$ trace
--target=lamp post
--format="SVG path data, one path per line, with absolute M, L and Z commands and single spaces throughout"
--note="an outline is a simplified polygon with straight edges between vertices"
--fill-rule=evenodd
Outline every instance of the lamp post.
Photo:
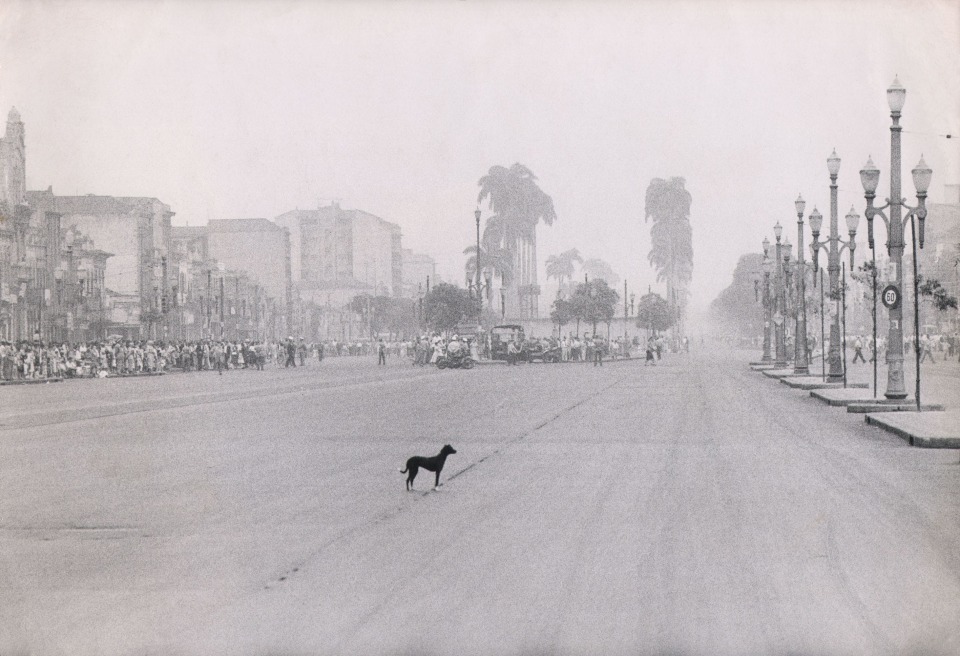
M 823 243 L 819 239 L 822 217 L 816 208 L 810 216 L 810 224 L 813 235 L 813 248 L 814 272 L 818 269 L 820 247 L 828 251 L 828 270 L 831 297 L 835 300 L 839 298 L 840 290 L 840 255 L 844 247 L 849 250 L 851 271 L 854 267 L 855 238 L 859 217 L 853 209 L 845 217 L 849 235 L 848 239 L 844 240 L 839 236 L 837 198 L 838 189 L 837 178 L 841 161 L 834 149 L 827 161 L 830 178 L 830 235 Z M 831 320 L 830 337 L 828 382 L 835 383 L 843 382 L 844 376 L 841 354 L 841 336 L 839 312 Z
M 880 215 L 886 225 L 888 254 L 894 267 L 895 283 L 883 291 L 883 301 L 889 310 L 889 325 L 886 356 L 888 375 L 885 397 L 889 399 L 902 399 L 907 397 L 904 380 L 902 288 L 903 284 L 902 263 L 905 240 L 904 232 L 907 218 L 919 220 L 919 246 L 922 250 L 924 239 L 924 223 L 927 213 L 925 204 L 932 173 L 922 157 L 912 173 L 918 203 L 914 208 L 906 204 L 906 198 L 901 197 L 901 127 L 899 122 L 906 95 L 906 91 L 896 78 L 887 92 L 888 105 L 891 111 L 891 153 L 890 196 L 882 207 L 873 207 L 880 173 L 870 157 L 860 172 L 861 181 L 865 194 L 869 245 L 873 247 L 873 218 Z M 919 363 L 916 382 L 917 402 L 919 410 Z M 914 242 L 914 262 L 916 258 L 917 242 Z M 903 209 L 909 210 L 906 217 L 902 216 Z M 882 211 L 889 208 L 889 217 Z
M 783 313 L 785 308 L 784 272 L 782 262 L 782 246 L 781 241 L 782 227 L 779 222 L 773 227 L 776 241 L 775 252 L 775 312 L 773 316 L 775 327 L 775 358 L 774 367 L 778 369 L 786 368 L 787 364 L 784 328 L 785 317 Z
M 807 345 L 805 292 L 805 272 L 806 266 L 804 257 L 803 238 L 803 215 L 806 203 L 800 195 L 795 202 L 795 207 L 798 219 L 797 224 L 798 233 L 797 242 L 797 268 L 798 274 L 797 285 L 798 303 L 795 328 L 795 344 L 794 375 L 809 375 L 809 357 Z
M 769 256 L 770 241 L 765 237 L 763 242 L 764 259 L 763 257 L 762 268 L 764 277 L 762 302 L 764 314 L 763 355 L 761 361 L 767 363 L 772 361 L 771 352 L 772 308 L 773 304 L 771 299 L 770 278 L 773 268 L 773 263 Z
M 785 359 L 789 364 L 790 352 L 789 337 L 788 330 L 789 324 L 787 321 L 791 316 L 796 317 L 796 305 L 793 298 L 793 280 L 794 266 L 792 260 L 792 246 L 788 237 L 784 237 L 782 248 L 782 263 L 784 283 L 784 296 L 782 313 L 784 317 L 784 339 Z
M 480 244 L 480 225 L 481 211 L 479 207 L 475 210 L 476 232 L 476 261 L 475 284 L 477 291 L 478 300 L 477 321 L 478 328 L 481 323 L 483 301 L 481 287 Z

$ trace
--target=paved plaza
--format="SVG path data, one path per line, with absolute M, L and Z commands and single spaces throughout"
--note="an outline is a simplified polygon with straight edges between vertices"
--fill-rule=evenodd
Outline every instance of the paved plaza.
M 190 374 L 7 387 L 0 394 L 0 654 L 133 654 L 954 654 L 960 652 L 960 468 L 957 451 L 913 448 L 898 437 L 748 369 L 749 352 L 693 352 L 645 368 L 642 360 L 586 365 L 532 365 L 440 371 L 392 362 L 378 369 L 373 358 L 339 358 L 303 369 Z M 445 442 L 454 445 L 438 491 L 431 491 L 432 475 L 422 470 L 410 494 L 398 470 L 410 455 L 434 455 Z M 930 373 L 930 401 L 948 403 L 955 395 L 954 364 Z

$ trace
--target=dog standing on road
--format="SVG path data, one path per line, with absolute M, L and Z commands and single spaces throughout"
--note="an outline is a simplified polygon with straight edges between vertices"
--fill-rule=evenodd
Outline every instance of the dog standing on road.
M 450 445 L 448 444 L 443 446 L 439 454 L 432 457 L 414 456 L 407 460 L 405 469 L 399 470 L 402 474 L 408 473 L 406 484 L 407 491 L 412 490 L 413 483 L 420 468 L 430 471 L 435 472 L 435 489 L 440 486 L 439 480 L 440 474 L 444 466 L 447 456 L 458 452 Z

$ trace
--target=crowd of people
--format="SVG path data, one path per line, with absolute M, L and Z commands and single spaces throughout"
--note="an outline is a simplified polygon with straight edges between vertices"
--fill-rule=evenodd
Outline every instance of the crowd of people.
M 922 334 L 919 339 L 920 363 L 929 362 L 947 361 L 955 359 L 960 363 L 960 333 L 952 334 Z M 852 364 L 872 362 L 876 356 L 882 362 L 885 357 L 886 346 L 887 342 L 886 338 L 878 336 L 875 344 L 872 335 L 855 335 L 846 337 L 846 346 L 853 351 Z M 915 353 L 917 344 L 915 335 L 906 335 L 903 341 L 903 349 L 905 354 Z
M 378 340 L 331 341 L 311 343 L 291 337 L 281 341 L 219 340 L 179 341 L 113 339 L 82 343 L 47 343 L 39 341 L 0 342 L 0 381 L 10 382 L 62 378 L 84 378 L 159 374 L 174 371 L 182 372 L 225 371 L 236 369 L 253 369 L 302 367 L 313 361 L 322 362 L 325 357 L 351 357 L 376 356 L 379 364 L 384 365 L 389 357 L 418 366 L 435 364 L 439 358 L 466 355 L 479 359 L 489 359 L 491 355 L 491 340 L 434 333 L 422 335 L 412 340 Z M 567 335 L 562 337 L 515 339 L 506 348 L 508 362 L 536 359 L 548 351 L 555 354 L 558 361 L 602 363 L 603 359 L 629 357 L 634 349 L 643 351 L 640 337 L 628 340 L 621 336 L 609 341 L 600 336 Z M 647 360 L 658 359 L 663 351 L 688 349 L 686 341 L 672 346 L 663 336 L 649 339 L 646 345 Z
M 921 363 L 929 362 L 934 363 L 953 360 L 960 362 L 960 333 L 924 334 L 920 336 L 919 346 Z M 875 343 L 872 334 L 863 335 L 853 334 L 845 337 L 842 341 L 847 350 L 851 364 L 872 363 L 876 357 L 880 363 L 886 359 L 887 337 L 878 335 Z M 817 336 L 808 335 L 807 350 L 811 362 L 823 356 Z M 905 356 L 910 357 L 916 351 L 916 337 L 912 334 L 903 335 L 903 351 Z M 794 337 L 788 334 L 785 338 L 786 352 L 792 354 L 794 350 Z M 762 340 L 759 338 L 750 341 L 749 348 L 762 348 Z M 829 352 L 830 344 L 829 335 L 822 346 Z

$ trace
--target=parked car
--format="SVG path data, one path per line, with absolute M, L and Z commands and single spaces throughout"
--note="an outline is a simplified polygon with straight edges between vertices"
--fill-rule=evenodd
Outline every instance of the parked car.
M 559 363 L 561 360 L 561 348 L 541 341 L 535 341 L 526 345 L 523 350 L 526 352 L 526 360 L 530 362 L 540 361 L 546 363 Z
M 492 328 L 490 332 L 490 340 L 491 348 L 490 352 L 492 360 L 507 360 L 507 346 L 511 340 L 522 346 L 524 340 L 524 332 L 522 326 L 518 325 L 500 325 Z M 517 360 L 524 360 L 523 352 Z

